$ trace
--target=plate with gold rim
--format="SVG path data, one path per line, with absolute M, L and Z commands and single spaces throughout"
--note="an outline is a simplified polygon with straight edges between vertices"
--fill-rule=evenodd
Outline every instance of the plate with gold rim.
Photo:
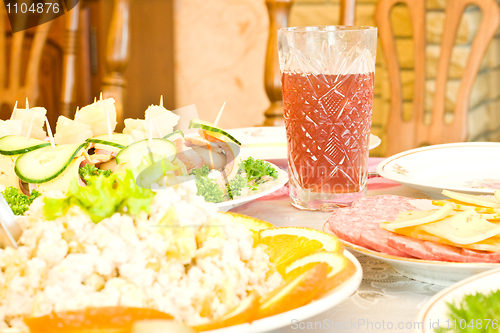
M 240 154 L 243 159 L 251 156 L 255 158 L 269 160 L 278 160 L 287 158 L 287 146 L 286 131 L 284 126 L 269 126 L 267 127 L 253 127 L 228 129 L 227 132 L 237 138 L 242 143 Z M 369 149 L 376 148 L 381 142 L 380 138 L 370 133 L 369 144 Z
M 488 142 L 464 142 L 429 146 L 410 150 L 394 155 L 386 159 L 377 166 L 377 173 L 383 177 L 419 190 L 433 198 L 440 199 L 445 197 L 441 195 L 443 189 L 481 195 L 493 194 L 495 190 L 500 189 L 500 148 L 500 143 Z
M 344 249 L 344 255 L 355 265 L 356 270 L 350 278 L 321 297 L 301 307 L 279 314 L 248 323 L 210 331 L 210 333 L 261 333 L 291 325 L 293 321 L 300 322 L 331 309 L 354 294 L 358 288 L 362 280 L 362 268 L 359 262 L 354 255 Z
M 414 330 L 415 333 L 435 333 L 435 329 L 439 327 L 450 329 L 453 328 L 468 327 L 469 323 L 454 321 L 449 317 L 449 309 L 447 303 L 458 304 L 462 300 L 465 295 L 480 293 L 489 293 L 500 289 L 500 269 L 495 269 L 475 275 L 454 284 L 442 290 L 427 301 L 417 315 L 416 321 L 424 324 Z M 481 321 L 481 326 L 486 326 L 487 322 L 491 326 L 493 323 L 498 328 L 500 324 L 498 320 L 495 323 L 494 318 L 489 318 L 489 323 L 485 310 L 485 318 L 475 318 Z M 475 322 L 474 326 L 479 324 L 479 322 Z
M 231 209 L 262 197 L 272 193 L 282 188 L 288 181 L 288 175 L 286 171 L 280 168 L 272 163 L 268 162 L 272 165 L 274 169 L 278 171 L 278 175 L 277 179 L 268 182 L 260 185 L 258 189 L 250 192 L 250 194 L 246 196 L 238 197 L 235 199 L 222 202 L 216 204 L 216 205 L 220 211 L 227 211 Z
M 466 263 L 426 260 L 414 258 L 407 258 L 391 255 L 368 249 L 362 246 L 356 245 L 341 239 L 341 241 L 349 251 L 365 255 L 377 259 L 381 260 L 387 263 L 397 272 L 412 279 L 428 283 L 447 286 L 479 273 L 493 269 L 500 268 L 500 264 L 496 263 Z M 323 227 L 323 231 L 334 235 L 329 226 L 329 222 L 326 222 Z

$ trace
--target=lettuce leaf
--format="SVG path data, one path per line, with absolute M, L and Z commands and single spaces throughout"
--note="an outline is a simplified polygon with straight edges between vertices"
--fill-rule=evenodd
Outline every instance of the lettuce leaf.
M 98 223 L 103 219 L 111 216 L 117 212 L 133 215 L 138 215 L 141 211 L 150 212 L 150 206 L 155 194 L 153 191 L 137 186 L 133 174 L 129 169 L 124 173 L 115 173 L 109 176 L 102 174 L 95 176 L 89 176 L 90 183 L 86 186 L 79 186 L 76 179 L 71 184 L 66 197 L 61 199 L 45 198 L 44 214 L 46 219 L 52 220 L 64 215 L 72 205 L 76 205 L 86 212 L 94 223 Z

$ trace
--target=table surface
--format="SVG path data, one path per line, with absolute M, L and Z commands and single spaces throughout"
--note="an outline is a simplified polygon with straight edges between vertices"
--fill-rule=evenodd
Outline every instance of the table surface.
M 363 280 L 356 293 L 337 306 L 317 316 L 305 320 L 302 325 L 316 324 L 314 332 L 413 332 L 413 327 L 421 324 L 416 322 L 416 315 L 425 302 L 445 287 L 412 280 L 399 274 L 385 262 L 359 254 L 355 254 L 363 268 Z M 299 210 L 291 206 L 289 198 L 285 195 L 273 200 L 254 201 L 235 208 L 231 211 L 251 216 L 268 221 L 278 226 L 300 226 L 313 228 L 321 230 L 331 214 L 327 212 L 313 212 Z M 377 190 L 368 189 L 367 195 L 372 196 L 386 194 L 392 194 L 415 198 L 426 198 L 421 192 L 408 187 L 394 184 L 386 186 L 379 186 Z M 313 331 L 307 328 L 301 329 L 296 325 L 291 325 L 271 332 L 276 333 L 284 333 L 301 331 L 306 332 Z

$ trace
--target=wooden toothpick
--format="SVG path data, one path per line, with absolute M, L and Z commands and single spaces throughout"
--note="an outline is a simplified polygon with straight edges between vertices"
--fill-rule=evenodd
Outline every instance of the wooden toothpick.
M 111 127 L 110 118 L 108 110 L 105 109 L 107 124 L 108 135 L 110 142 L 112 139 L 112 132 Z
M 163 136 L 161 132 L 158 127 L 157 127 L 155 123 L 152 123 L 154 128 L 158 134 L 161 139 Z
M 17 108 L 18 101 L 16 101 L 12 112 L 11 118 L 15 117 L 15 115 Z
M 222 115 L 224 108 L 226 104 L 226 103 L 225 101 L 221 108 L 214 122 L 214 126 L 218 126 L 217 125 Z
M 163 95 L 161 95 L 160 98 L 160 106 L 163 107 Z
M 53 149 L 55 149 L 55 144 L 51 128 L 47 117 L 45 116 L 46 125 L 49 137 L 49 140 Z
M 79 106 L 77 106 L 75 113 L 74 121 L 77 121 L 78 112 L 79 110 Z
M 26 97 L 26 106 L 25 106 L 28 111 L 29 108 L 29 104 L 28 97 Z
M 100 94 L 100 99 L 98 100 L 102 101 L 102 97 L 103 95 L 101 91 Z

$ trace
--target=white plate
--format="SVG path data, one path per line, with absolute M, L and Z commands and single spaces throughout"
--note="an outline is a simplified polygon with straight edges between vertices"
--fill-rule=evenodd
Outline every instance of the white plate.
M 302 321 L 324 312 L 332 308 L 348 298 L 355 293 L 361 282 L 362 278 L 362 269 L 360 264 L 356 258 L 348 251 L 344 251 L 344 255 L 355 265 L 356 269 L 355 273 L 346 281 L 317 300 L 298 308 L 273 316 L 254 321 L 250 323 L 238 325 L 216 330 L 208 331 L 211 333 L 256 333 L 265 332 L 287 326 L 291 325 L 292 320 Z
M 281 169 L 277 166 L 271 163 L 270 163 L 278 172 L 278 178 L 274 180 L 261 185 L 260 185 L 258 190 L 251 192 L 251 195 L 223 202 L 218 203 L 216 204 L 220 211 L 227 211 L 233 208 L 249 202 L 269 194 L 279 189 L 285 185 L 288 181 L 288 176 L 287 172 Z
M 402 275 L 406 276 L 415 280 L 438 285 L 448 286 L 474 275 L 491 269 L 500 268 L 500 264 L 496 263 L 463 263 L 414 259 L 395 256 L 375 251 L 341 240 L 347 249 L 359 253 L 387 262 L 396 271 Z M 333 234 L 327 221 L 322 229 L 326 232 Z
M 423 192 L 433 198 L 445 198 L 440 194 L 443 189 L 451 190 L 474 194 L 493 194 L 495 189 L 500 189 L 500 143 L 471 142 L 437 145 L 414 149 L 400 153 L 388 158 L 379 164 L 376 172 L 383 177 L 414 188 Z
M 417 333 L 435 333 L 434 329 L 438 328 L 438 320 L 441 327 L 445 327 L 454 328 L 454 325 L 448 316 L 448 308 L 447 303 L 459 303 L 466 294 L 474 294 L 478 292 L 487 293 L 500 289 L 500 270 L 496 269 L 479 274 L 459 282 L 443 290 L 431 298 L 418 313 L 416 321 L 424 324 L 414 330 Z M 476 318 L 482 320 L 482 326 L 485 327 L 488 322 L 484 318 Z M 466 327 L 469 323 L 462 322 Z M 461 324 L 457 322 L 457 327 Z M 489 326 L 493 323 L 489 321 Z
M 272 127 L 254 127 L 230 129 L 226 131 L 235 137 L 238 141 L 242 142 L 240 154 L 242 158 L 246 158 L 250 156 L 260 159 L 272 160 L 287 159 L 287 146 L 286 131 L 284 126 L 274 126 Z M 381 139 L 371 133 L 369 141 L 369 149 L 372 149 L 376 147 L 381 143 Z

